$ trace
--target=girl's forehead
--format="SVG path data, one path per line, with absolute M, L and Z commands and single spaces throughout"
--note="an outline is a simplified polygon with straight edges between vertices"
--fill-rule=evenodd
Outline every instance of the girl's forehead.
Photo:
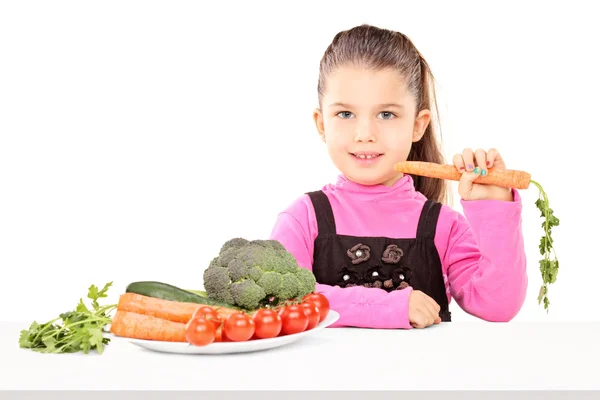
M 376 82 L 384 82 L 390 84 L 404 84 L 404 78 L 397 70 L 389 68 L 381 69 L 350 65 L 345 65 L 336 68 L 329 74 L 327 80 L 333 80 L 342 81 L 346 80 L 367 81 L 371 83 Z
M 380 103 L 397 103 L 403 101 L 408 94 L 403 76 L 397 71 L 390 69 L 380 70 L 349 66 L 336 68 L 326 79 L 326 90 L 324 94 L 329 101 L 333 103 L 337 102 L 354 104 L 375 102 Z

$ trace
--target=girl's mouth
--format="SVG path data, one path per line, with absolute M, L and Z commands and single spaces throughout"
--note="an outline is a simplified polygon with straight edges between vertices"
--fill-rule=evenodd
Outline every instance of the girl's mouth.
M 377 160 L 383 155 L 382 153 L 370 152 L 358 152 L 356 153 L 350 153 L 353 157 L 356 160 L 362 165 L 368 165 L 373 163 Z

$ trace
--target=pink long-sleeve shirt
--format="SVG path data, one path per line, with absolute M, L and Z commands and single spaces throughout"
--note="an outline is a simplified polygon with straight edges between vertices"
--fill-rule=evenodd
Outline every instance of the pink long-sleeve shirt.
M 449 303 L 452 297 L 465 312 L 487 321 L 502 322 L 511 320 L 519 311 L 524 301 L 528 282 L 521 224 L 522 201 L 517 190 L 513 190 L 513 201 L 486 200 L 462 201 L 464 216 L 447 205 L 443 205 L 440 213 L 434 241 L 440 257 Z M 407 174 L 390 187 L 382 185 L 368 186 L 355 183 L 340 175 L 336 183 L 322 187 L 331 204 L 338 234 L 357 236 L 378 236 L 402 238 L 415 238 L 418 221 L 426 197 L 416 190 L 412 178 Z M 408 316 L 408 303 L 412 288 L 390 292 L 378 288 L 354 287 L 343 288 L 317 283 L 316 291 L 324 294 L 329 300 L 332 309 L 340 313 L 340 318 L 333 326 L 347 326 L 371 328 L 411 328 Z M 302 195 L 285 210 L 279 214 L 270 238 L 280 241 L 287 250 L 295 256 L 300 266 L 312 270 L 314 246 L 318 231 L 314 209 L 308 195 Z

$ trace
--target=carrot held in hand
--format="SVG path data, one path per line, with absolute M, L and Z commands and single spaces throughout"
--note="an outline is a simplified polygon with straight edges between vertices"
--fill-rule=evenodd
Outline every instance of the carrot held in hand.
M 458 171 L 454 165 L 446 164 L 439 164 L 430 162 L 410 161 L 396 163 L 394 167 L 397 172 L 421 176 L 448 180 L 459 181 L 462 174 Z M 488 175 L 478 177 L 474 183 L 494 185 L 507 188 L 524 189 L 528 189 L 531 179 L 531 175 L 527 172 L 515 170 L 508 170 L 498 171 L 490 168 Z
M 555 282 L 558 274 L 559 264 L 554 247 L 554 243 L 551 236 L 552 228 L 558 226 L 560 222 L 549 205 L 548 197 L 541 185 L 537 182 L 531 179 L 531 175 L 527 172 L 515 170 L 503 170 L 497 171 L 490 168 L 488 176 L 478 176 L 474 183 L 493 185 L 514 189 L 528 189 L 531 182 L 540 190 L 540 197 L 536 200 L 535 204 L 544 219 L 542 226 L 544 233 L 540 241 L 539 247 L 540 253 L 543 257 L 539 262 L 539 267 L 543 282 L 538 295 L 538 304 L 544 303 L 544 309 L 548 309 L 550 303 L 548 297 L 548 285 Z M 395 171 L 406 174 L 448 180 L 459 181 L 462 175 L 455 165 L 448 165 L 429 162 L 407 161 L 394 164 Z

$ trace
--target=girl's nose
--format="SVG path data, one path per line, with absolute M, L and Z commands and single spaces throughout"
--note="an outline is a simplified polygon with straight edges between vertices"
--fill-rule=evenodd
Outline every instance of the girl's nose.
M 355 142 L 375 142 L 377 137 L 376 126 L 373 122 L 367 121 L 361 121 L 356 125 L 355 136 L 354 138 Z

